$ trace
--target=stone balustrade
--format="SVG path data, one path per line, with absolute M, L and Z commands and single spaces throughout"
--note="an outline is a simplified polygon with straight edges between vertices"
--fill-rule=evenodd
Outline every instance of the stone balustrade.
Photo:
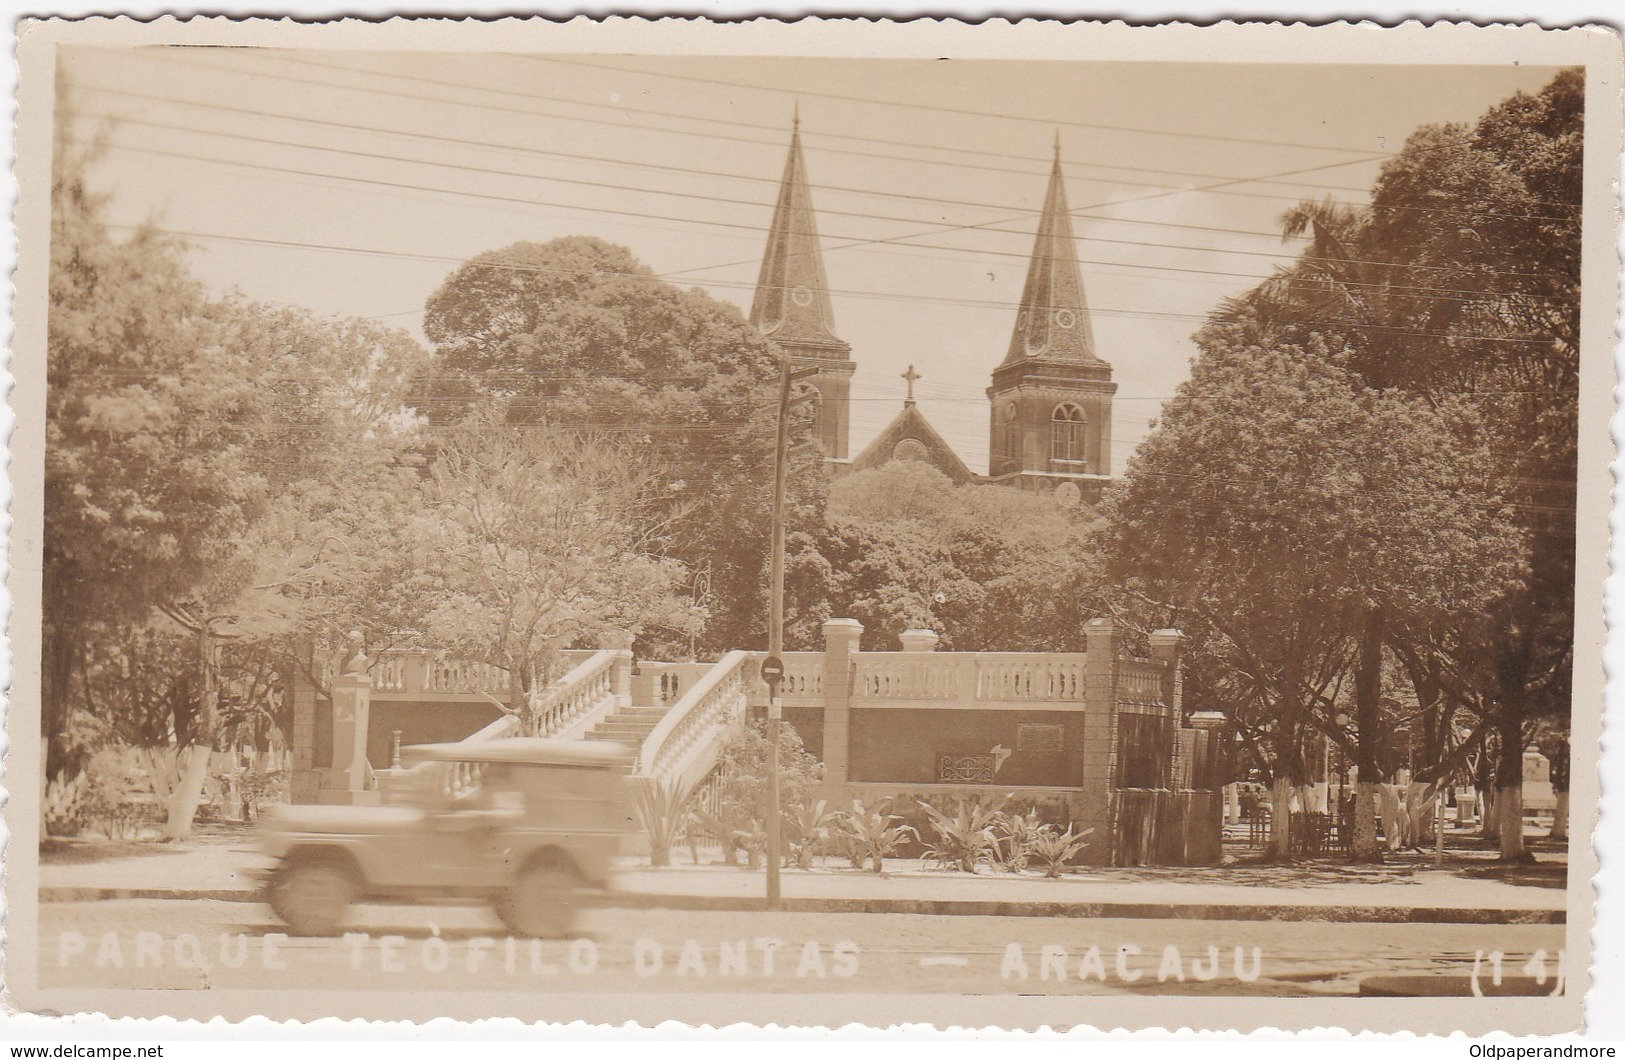
M 1141 706 L 1168 706 L 1164 685 L 1164 669 L 1155 662 L 1137 659 L 1120 659 L 1118 673 L 1118 698 L 1120 703 Z
M 747 679 L 756 679 L 754 653 L 735 651 L 727 654 L 683 694 L 644 741 L 634 771 L 642 775 L 668 780 L 687 793 L 715 766 L 723 734 L 743 715 L 747 701 Z
M 604 649 L 590 655 L 557 680 L 534 692 L 531 701 L 532 735 L 555 738 L 566 738 L 588 729 L 600 718 L 622 703 L 617 685 L 618 671 L 622 665 L 629 665 L 629 652 L 613 649 Z
M 487 663 L 465 660 L 446 659 L 429 661 L 425 691 L 444 693 L 472 693 L 507 694 L 510 686 L 510 675 L 506 669 Z

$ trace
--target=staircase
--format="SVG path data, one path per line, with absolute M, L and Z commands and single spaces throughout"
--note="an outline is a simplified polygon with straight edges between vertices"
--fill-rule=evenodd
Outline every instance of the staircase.
M 588 740 L 604 741 L 622 744 L 636 751 L 641 749 L 646 739 L 668 711 L 666 705 L 650 707 L 633 706 L 620 708 L 597 722 L 584 738 Z

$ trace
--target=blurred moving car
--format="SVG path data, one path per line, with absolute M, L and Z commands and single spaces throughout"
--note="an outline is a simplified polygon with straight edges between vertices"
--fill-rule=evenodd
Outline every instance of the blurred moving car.
M 608 886 L 611 861 L 632 821 L 626 783 L 632 751 L 611 743 L 517 738 L 485 742 L 420 745 L 403 749 L 403 762 L 410 767 L 391 806 L 277 806 L 260 819 L 259 848 L 278 862 L 267 875 L 267 902 L 296 935 L 329 935 L 338 933 L 353 903 L 362 899 L 409 900 L 449 899 L 490 901 L 509 930 L 520 936 L 554 937 L 566 934 L 574 924 L 585 889 Z

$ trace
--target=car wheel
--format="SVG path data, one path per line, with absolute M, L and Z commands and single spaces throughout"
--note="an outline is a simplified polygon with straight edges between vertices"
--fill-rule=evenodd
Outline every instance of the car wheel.
M 284 864 L 278 871 L 269 888 L 268 901 L 274 913 L 288 925 L 294 935 L 329 936 L 337 933 L 357 895 L 358 889 L 353 873 L 345 866 L 337 862 L 300 860 Z
M 560 937 L 566 935 L 574 925 L 581 898 L 579 879 L 569 867 L 556 864 L 541 863 L 528 866 L 496 903 L 497 912 L 507 928 L 519 937 Z

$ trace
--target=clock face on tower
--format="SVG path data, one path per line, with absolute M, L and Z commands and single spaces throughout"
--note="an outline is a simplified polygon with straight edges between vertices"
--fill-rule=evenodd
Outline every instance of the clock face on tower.
M 798 286 L 792 290 L 791 295 L 792 300 L 798 305 L 805 307 L 810 305 L 814 299 L 811 290 L 804 286 Z

